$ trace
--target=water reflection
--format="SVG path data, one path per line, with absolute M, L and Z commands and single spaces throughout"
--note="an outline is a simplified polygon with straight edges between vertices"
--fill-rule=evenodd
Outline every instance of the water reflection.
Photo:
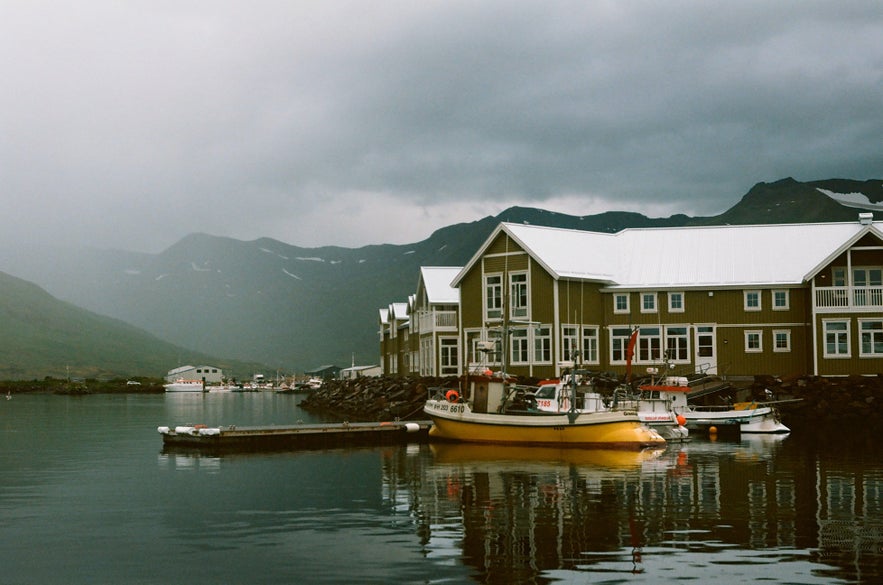
M 589 577 L 583 573 L 603 573 L 610 582 L 661 582 L 683 578 L 716 579 L 726 573 L 729 582 L 769 581 L 810 583 L 873 582 L 883 577 L 880 564 L 883 557 L 883 471 L 879 465 L 831 459 L 811 446 L 790 443 L 784 437 L 758 437 L 732 442 L 696 441 L 662 451 L 633 452 L 539 449 L 446 444 L 429 446 L 425 458 L 401 452 L 385 458 L 385 488 L 397 509 L 412 511 L 428 558 L 461 558 L 482 582 L 520 582 L 581 581 Z M 403 477 L 411 491 L 402 491 Z

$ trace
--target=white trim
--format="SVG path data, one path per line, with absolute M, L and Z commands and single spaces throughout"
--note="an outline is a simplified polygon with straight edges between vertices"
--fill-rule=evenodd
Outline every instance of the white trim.
M 787 289 L 772 289 L 771 294 L 771 303 L 773 311 L 786 311 L 790 309 L 790 291 Z M 784 297 L 785 304 L 782 306 L 776 306 L 776 293 L 783 293 L 785 298 Z
M 753 330 L 744 330 L 744 349 L 745 353 L 763 353 L 763 330 Z M 749 341 L 750 337 L 756 335 L 758 340 L 758 348 L 753 348 L 749 347 Z
M 824 359 L 850 359 L 852 356 L 851 319 L 846 319 L 840 318 L 838 319 L 822 319 L 822 354 Z M 845 333 L 847 346 L 846 353 L 841 354 L 837 353 L 829 354 L 827 350 L 827 325 L 830 323 L 845 323 L 846 327 L 845 332 L 836 331 L 837 334 Z
M 612 293 L 613 307 L 613 314 L 628 314 L 630 311 L 630 293 L 626 292 L 625 293 L 617 292 Z M 617 306 L 617 297 L 621 296 L 626 300 L 624 309 L 619 309 Z
M 772 329 L 772 351 L 775 353 L 789 353 L 792 349 L 792 334 L 790 329 Z M 782 348 L 779 348 L 777 342 L 777 335 L 784 334 L 785 336 L 786 346 Z
M 757 312 L 762 310 L 762 289 L 749 289 L 743 291 L 743 307 L 744 311 L 749 312 Z M 757 293 L 757 307 L 749 306 L 749 295 Z
M 670 291 L 667 293 L 668 307 L 668 313 L 681 313 L 685 312 L 685 300 L 686 296 L 684 291 Z M 672 295 L 680 295 L 681 305 L 678 309 L 672 306 Z
M 639 295 L 640 308 L 640 312 L 646 314 L 652 314 L 658 312 L 658 292 L 640 292 Z M 652 308 L 647 308 L 645 305 L 645 298 L 652 298 Z

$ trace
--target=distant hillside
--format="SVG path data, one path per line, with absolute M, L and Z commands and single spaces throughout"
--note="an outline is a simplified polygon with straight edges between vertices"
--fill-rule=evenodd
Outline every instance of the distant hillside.
M 144 376 L 160 377 L 173 367 L 187 362 L 210 363 L 229 369 L 238 366 L 243 376 L 249 375 L 253 368 L 237 362 L 222 362 L 203 354 L 164 342 L 122 321 L 98 315 L 55 298 L 34 284 L 0 272 L 0 376 L 0 380 L 78 377 L 86 378 Z
M 303 248 L 264 238 L 249 242 L 193 233 L 157 255 L 109 251 L 60 250 L 50 257 L 19 259 L 0 257 L 0 267 L 37 283 L 59 297 L 90 310 L 123 320 L 173 344 L 209 354 L 263 363 L 288 371 L 300 371 L 331 363 L 346 367 L 353 358 L 360 365 L 378 361 L 377 310 L 395 301 L 405 301 L 416 289 L 419 266 L 453 266 L 465 264 L 500 221 L 608 232 L 637 227 L 835 221 L 855 221 L 858 213 L 883 201 L 883 181 L 832 180 L 803 183 L 790 179 L 756 185 L 732 208 L 719 216 L 693 218 L 683 215 L 653 219 L 637 213 L 611 212 L 589 216 L 576 216 L 514 206 L 496 216 L 440 228 L 424 241 L 406 245 L 377 245 L 353 249 L 337 247 Z M 164 371 L 179 361 L 165 357 L 159 370 Z M 862 209 L 853 203 L 867 201 Z

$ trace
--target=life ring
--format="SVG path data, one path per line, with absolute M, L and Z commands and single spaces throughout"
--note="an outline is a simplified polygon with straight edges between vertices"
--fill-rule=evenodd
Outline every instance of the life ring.
M 456 390 L 452 389 L 446 392 L 445 397 L 449 402 L 453 403 L 457 403 L 459 400 L 459 394 Z

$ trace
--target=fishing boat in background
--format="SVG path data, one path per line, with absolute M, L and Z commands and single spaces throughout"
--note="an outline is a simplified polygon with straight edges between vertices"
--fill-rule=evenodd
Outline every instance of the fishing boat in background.
M 637 449 L 665 446 L 666 441 L 662 436 L 642 423 L 636 410 L 628 408 L 581 412 L 572 407 L 566 412 L 545 412 L 536 408 L 532 398 L 534 387 L 519 386 L 504 374 L 465 375 L 459 388 L 431 388 L 423 410 L 434 422 L 429 434 L 432 439 L 477 443 L 514 444 L 537 446 L 570 446 Z

